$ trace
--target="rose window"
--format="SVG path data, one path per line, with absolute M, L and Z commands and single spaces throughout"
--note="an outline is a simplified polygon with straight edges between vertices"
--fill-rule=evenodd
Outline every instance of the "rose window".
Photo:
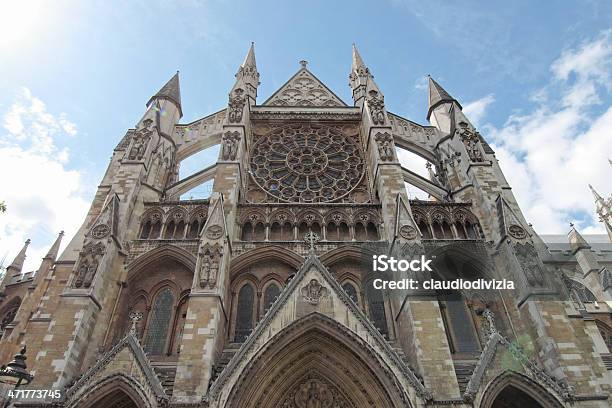
M 351 125 L 345 126 L 335 126 L 300 124 L 271 127 L 265 126 L 257 128 L 251 155 L 251 169 L 254 180 L 266 192 L 282 201 L 293 202 L 327 202 L 339 199 L 348 194 L 361 180 L 364 170 L 364 164 L 357 138 L 357 128 Z

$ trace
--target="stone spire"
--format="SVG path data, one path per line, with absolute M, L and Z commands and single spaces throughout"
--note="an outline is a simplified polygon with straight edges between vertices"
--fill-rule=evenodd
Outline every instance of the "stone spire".
M 181 117 L 182 117 L 181 100 L 180 94 L 179 71 L 177 71 L 175 75 L 153 96 L 150 99 L 147 104 L 147 106 L 150 106 L 152 102 L 158 99 L 168 100 L 174 104 L 178 109 Z
M 368 110 L 373 125 L 378 126 L 384 126 L 389 124 L 385 114 L 386 110 L 384 104 L 384 96 L 378 87 L 369 69 L 365 64 L 359 53 L 355 44 L 353 44 L 352 55 L 352 65 L 351 72 L 349 76 L 349 85 L 353 91 L 353 98 L 355 106 L 363 106 L 365 100 L 367 100 Z
M 236 81 L 229 96 L 239 96 L 246 95 L 254 105 L 256 98 L 260 75 L 257 70 L 254 46 L 254 43 L 252 42 L 245 58 L 238 70 L 235 76 L 236 77 Z M 242 90 L 237 92 L 236 90 Z
M 45 257 L 46 259 L 50 259 L 55 260 L 58 254 L 61 241 L 64 235 L 64 231 L 61 231 Z
M 458 101 L 454 98 L 445 90 L 430 76 L 428 76 L 428 111 L 427 118 L 428 120 L 432 112 L 436 107 L 445 102 L 454 102 L 458 105 L 459 109 L 463 109 L 462 108 Z
M 27 239 L 24 244 L 21 250 L 15 258 L 11 264 L 6 270 L 7 276 L 9 273 L 9 271 L 14 274 L 17 274 L 21 272 L 26 258 L 26 252 L 29 245 L 31 241 Z
M 612 242 L 612 196 L 605 200 L 602 196 L 600 196 L 590 183 L 589 187 L 595 199 L 596 211 L 600 218 L 600 221 L 603 222 L 609 237 Z
M 362 59 L 354 42 L 352 45 L 352 72 L 356 72 L 360 69 L 365 69 L 365 73 L 369 73 L 369 71 Z

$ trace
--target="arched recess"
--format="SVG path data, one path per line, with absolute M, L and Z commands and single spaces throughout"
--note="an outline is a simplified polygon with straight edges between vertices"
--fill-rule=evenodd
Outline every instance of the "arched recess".
M 243 407 L 314 406 L 364 407 L 369 406 L 383 407 L 411 406 L 406 390 L 400 388 L 400 381 L 373 348 L 350 331 L 328 317 L 318 313 L 312 313 L 292 323 L 269 340 L 250 360 L 237 376 L 226 401 L 221 401 L 221 406 Z
M 475 405 L 484 408 L 563 408 L 563 404 L 552 394 L 545 388 L 531 379 L 522 374 L 512 371 L 506 371 L 495 378 L 488 384 L 483 393 L 480 404 Z
M 7 302 L 0 310 L 0 337 L 1 337 L 7 325 L 11 324 L 15 318 L 21 304 L 21 297 L 16 297 Z
M 182 332 L 188 301 L 187 295 L 192 285 L 196 261 L 194 256 L 185 250 L 173 245 L 164 245 L 146 253 L 130 263 L 127 268 L 126 284 L 121 290 L 118 306 L 114 313 L 112 326 L 106 344 L 107 348 L 125 336 L 130 326 L 129 314 L 134 313 L 141 313 L 142 318 L 137 324 L 137 336 L 145 346 L 153 331 L 160 329 L 154 325 L 160 325 L 159 315 L 156 319 L 157 298 L 159 292 L 167 288 L 170 292 L 171 303 L 165 306 L 170 311 L 164 314 L 163 326 L 163 352 L 155 354 L 154 359 L 176 359 L 178 352 L 177 335 Z
M 182 264 L 190 270 L 195 271 L 196 261 L 195 257 L 190 253 L 183 249 L 174 245 L 163 245 L 152 250 L 142 255 L 131 262 L 128 266 L 129 275 L 133 275 L 150 266 L 163 260 L 169 259 L 174 260 Z
M 234 275 L 239 274 L 251 265 L 274 259 L 287 264 L 296 270 L 301 266 L 304 261 L 304 258 L 294 252 L 280 246 L 272 245 L 255 249 L 242 254 L 231 261 L 231 274 Z
M 67 408 L 107 408 L 111 407 L 130 408 L 150 408 L 157 407 L 157 404 L 149 400 L 143 387 L 134 379 L 122 373 L 116 373 L 103 378 L 87 388 L 79 398 L 75 398 L 66 405 Z

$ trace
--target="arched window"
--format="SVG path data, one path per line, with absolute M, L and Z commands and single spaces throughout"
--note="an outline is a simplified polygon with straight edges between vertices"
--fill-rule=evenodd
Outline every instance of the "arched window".
M 149 220 L 147 220 L 143 226 L 142 229 L 140 237 L 140 239 L 146 239 L 149 237 L 151 230 L 151 221 Z
M 376 226 L 373 222 L 368 222 L 366 229 L 367 235 L 367 239 L 372 241 L 376 241 L 379 239 L 378 230 Z
M 475 353 L 480 351 L 480 346 L 471 312 L 461 295 L 456 294 L 446 295 L 444 300 L 439 303 L 442 309 L 442 315 L 450 347 L 452 353 Z
M 430 229 L 427 223 L 424 223 L 426 222 L 422 220 L 418 222 L 418 227 L 423 236 L 423 239 L 432 239 L 432 237 Z
M 350 234 L 348 225 L 346 223 L 342 222 L 339 226 L 339 240 L 344 241 L 350 240 Z
M 194 239 L 198 237 L 199 231 L 199 221 L 197 220 L 193 220 L 189 225 L 187 234 L 187 238 L 190 239 Z
M 440 223 L 436 221 L 435 221 L 432 226 L 433 226 L 433 231 L 435 240 L 436 239 L 443 239 L 444 237 L 444 235 L 442 227 Z
M 453 234 L 451 228 L 449 224 L 445 219 L 442 223 L 442 225 L 443 235 L 445 239 L 453 239 Z
M 253 228 L 251 223 L 249 222 L 245 222 L 247 223 L 243 224 L 242 231 L 242 240 L 245 241 L 252 241 L 253 239 Z
M 282 240 L 282 236 L 281 225 L 277 222 L 273 222 L 270 228 L 270 240 L 276 241 L 281 240 Z
M 366 229 L 362 223 L 357 223 L 355 226 L 355 239 L 358 241 L 366 241 L 367 239 Z
M 14 318 L 15 318 L 19 308 L 21 302 L 17 299 L 10 303 L 5 310 L 0 318 L 0 337 L 1 337 L 7 325 L 13 322 Z
M 329 222 L 326 228 L 326 239 L 332 241 L 339 240 L 339 232 L 338 228 L 335 223 L 331 222 Z
M 248 336 L 253 328 L 254 291 L 251 285 L 247 283 L 239 290 L 236 314 L 236 319 L 234 339 L 237 342 L 243 342 Z
M 456 223 L 455 221 L 455 228 L 457 232 L 459 240 L 460 239 L 467 239 L 467 235 L 463 225 L 461 222 L 457 221 Z
M 320 225 L 316 222 L 315 222 L 310 226 L 310 230 L 314 233 L 320 236 L 321 236 L 321 229 Z
M 465 229 L 467 233 L 468 238 L 471 239 L 476 239 L 478 238 L 478 234 L 475 225 L 469 222 L 471 221 L 466 221 L 465 224 Z
M 166 350 L 170 325 L 172 317 L 172 310 L 174 301 L 174 297 L 170 288 L 164 288 L 158 293 L 153 302 L 152 314 L 149 322 L 145 344 L 145 350 L 152 355 L 162 355 Z
M 258 241 L 262 241 L 265 240 L 265 228 L 264 224 L 260 222 L 255 225 L 254 232 L 254 240 Z
M 280 290 L 277 284 L 273 283 L 270 283 L 265 290 L 264 295 L 263 313 L 265 314 L 267 312 L 274 302 L 279 295 L 280 294 Z
M 305 235 L 309 232 L 309 229 L 307 224 L 305 223 L 307 222 L 303 222 L 299 225 L 298 240 L 303 240 Z
M 160 237 L 162 224 L 161 225 L 161 221 L 155 221 L 157 222 L 153 222 L 151 232 L 149 236 L 149 239 L 156 239 Z
M 185 231 L 185 224 L 183 220 L 179 221 L 174 232 L 173 238 L 176 239 L 181 239 L 184 237 Z
M 167 225 L 164 234 L 164 239 L 172 239 L 174 235 L 175 227 L 175 223 L 172 219 Z
M 345 282 L 342 286 L 342 287 L 347 294 L 353 301 L 356 305 L 359 305 L 358 299 L 357 292 L 354 286 L 349 282 Z
M 294 231 L 293 226 L 290 222 L 286 221 L 283 225 L 282 227 L 282 231 L 281 236 L 282 234 L 282 239 L 287 241 L 294 240 Z
M 383 294 L 382 290 L 375 289 L 373 284 L 370 282 L 365 287 L 365 294 L 368 302 L 370 318 L 371 318 L 375 326 L 383 335 L 388 336 L 388 331 Z

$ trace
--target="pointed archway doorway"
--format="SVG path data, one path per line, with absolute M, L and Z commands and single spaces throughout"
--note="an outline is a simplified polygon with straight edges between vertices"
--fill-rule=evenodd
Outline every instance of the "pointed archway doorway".
M 321 314 L 313 313 L 295 322 L 279 333 L 254 357 L 241 374 L 239 379 L 233 386 L 225 407 L 264 408 L 280 407 L 289 408 L 324 408 L 339 407 L 343 408 L 371 406 L 382 407 L 410 406 L 407 396 L 396 377 L 392 375 L 369 345 L 350 335 L 350 331 L 339 329 L 338 323 Z
M 563 406 L 555 396 L 548 390 L 530 378 L 522 374 L 512 371 L 508 371 L 501 374 L 489 383 L 485 391 L 480 404 L 481 408 L 562 408 Z

